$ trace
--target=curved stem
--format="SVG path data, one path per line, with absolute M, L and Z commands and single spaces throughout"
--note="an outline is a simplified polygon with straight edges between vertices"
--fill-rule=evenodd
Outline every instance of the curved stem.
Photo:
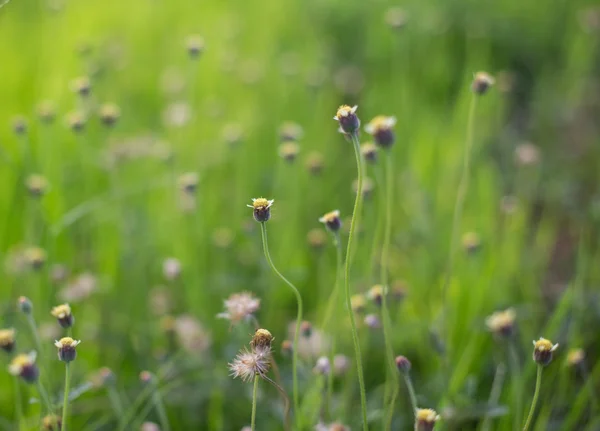
M 69 404 L 70 379 L 70 363 L 65 361 L 65 383 L 63 401 L 62 423 L 61 428 L 62 431 L 66 431 L 67 429 L 68 410 Z
M 523 429 L 523 431 L 527 431 L 531 425 L 536 406 L 538 401 L 541 384 L 542 378 L 543 366 L 540 364 L 538 364 L 535 390 L 530 411 Z
M 463 157 L 462 171 L 454 207 L 451 235 L 451 239 L 449 247 L 447 267 L 442 288 L 442 304 L 443 304 L 441 325 L 442 331 L 446 331 L 445 335 L 442 339 L 444 343 L 444 352 L 448 343 L 449 332 L 447 322 L 448 303 L 447 299 L 447 295 L 453 272 L 454 264 L 455 249 L 458 239 L 462 217 L 463 210 L 469 183 L 469 176 L 471 155 L 473 143 L 474 127 L 474 120 L 477 102 L 477 95 L 473 94 L 470 104 L 467 123 L 466 142 Z
M 414 413 L 416 417 L 416 413 L 418 408 L 417 400 L 414 388 L 410 375 L 406 374 L 407 375 L 404 375 L 405 382 L 407 386 L 409 392 L 409 396 L 411 401 L 411 405 Z
M 361 208 L 362 198 L 363 173 L 359 139 L 357 134 L 355 133 L 351 136 L 354 146 L 358 175 L 358 184 L 347 246 L 345 270 L 345 284 L 346 306 L 351 325 L 352 335 L 355 353 L 358 378 L 360 390 L 363 430 L 368 430 L 367 409 L 366 393 L 362 365 L 361 350 L 353 311 L 351 305 L 350 278 L 350 258 L 356 225 L 356 220 L 359 216 Z
M 256 408 L 257 400 L 257 393 L 258 387 L 259 375 L 257 374 L 254 379 L 253 393 L 252 404 L 251 425 L 251 431 L 255 431 Z
M 262 375 L 261 377 L 275 387 L 278 391 L 282 397 L 284 401 L 284 426 L 286 431 L 289 431 L 290 427 L 289 421 L 290 403 L 289 398 L 284 390 L 281 386 L 271 379 L 265 375 Z
M 293 344 L 292 360 L 293 376 L 293 395 L 296 426 L 298 430 L 302 430 L 301 423 L 301 416 L 299 410 L 298 375 L 297 377 L 298 349 L 298 345 L 299 331 L 302 319 L 303 309 L 302 299 L 299 291 L 293 284 L 278 271 L 273 262 L 270 255 L 267 236 L 266 224 L 260 222 L 264 253 L 267 261 L 275 274 L 285 282 L 292 290 L 296 296 L 297 304 L 297 316 Z

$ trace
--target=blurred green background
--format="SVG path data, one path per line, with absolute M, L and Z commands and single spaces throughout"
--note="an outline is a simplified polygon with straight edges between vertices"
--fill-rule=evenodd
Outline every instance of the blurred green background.
M 279 268 L 299 287 L 305 302 L 306 318 L 317 328 L 335 279 L 335 249 L 317 218 L 337 207 L 345 220 L 351 214 L 356 170 L 352 146 L 341 137 L 332 118 L 341 103 L 356 104 L 363 124 L 377 114 L 396 115 L 392 252 L 388 264 L 393 282 L 404 289 L 405 298 L 392 304 L 394 352 L 411 358 L 419 403 L 443 414 L 438 429 L 481 430 L 485 414 L 494 415 L 492 430 L 512 430 L 517 390 L 523 390 L 523 411 L 529 407 L 535 376 L 530 341 L 543 336 L 561 344 L 554 363 L 547 367 L 535 430 L 600 430 L 600 416 L 592 395 L 600 384 L 598 332 L 600 321 L 598 249 L 600 141 L 600 10 L 590 1 L 343 0 L 220 1 L 142 0 L 93 2 L 81 0 L 12 0 L 0 9 L 0 251 L 5 262 L 0 291 L 2 327 L 15 327 L 20 352 L 34 348 L 25 318 L 15 307 L 20 294 L 30 297 L 46 350 L 39 353 L 43 380 L 57 404 L 62 392 L 63 369 L 50 342 L 63 335 L 49 312 L 53 305 L 69 301 L 76 319 L 74 337 L 82 340 L 72 377 L 76 392 L 70 430 L 114 430 L 118 421 L 104 389 L 92 383 L 99 367 L 111 367 L 124 408 L 132 416 L 125 429 L 138 429 L 142 421 L 158 421 L 137 377 L 143 369 L 158 374 L 172 429 L 238 430 L 249 423 L 251 386 L 229 378 L 227 364 L 250 339 L 251 323 L 234 326 L 216 317 L 229 294 L 248 290 L 263 300 L 256 319 L 276 337 L 275 355 L 285 387 L 291 395 L 290 360 L 278 352 L 297 310 L 293 295 L 271 272 L 262 255 L 259 229 L 246 205 L 259 196 L 276 199 L 269 227 L 272 256 Z M 435 337 L 440 325 L 442 281 L 448 258 L 454 203 L 462 164 L 472 75 L 481 69 L 493 74 L 497 83 L 477 104 L 470 184 L 460 234 L 475 233 L 475 250 L 458 249 L 448 299 L 447 369 Z M 352 291 L 365 292 L 378 281 L 383 168 L 377 163 L 366 167 L 375 189 L 365 203 L 352 270 Z M 380 331 L 367 328 L 359 319 L 372 429 L 383 429 L 384 344 Z M 507 343 L 496 340 L 485 328 L 485 316 L 511 306 L 517 311 L 516 353 L 523 375 L 506 374 L 497 405 L 486 405 L 498 365 L 510 363 Z M 336 378 L 334 419 L 360 430 L 358 389 L 353 365 L 345 377 Z M 303 410 L 307 425 L 318 423 L 322 380 L 311 371 L 316 357 L 304 356 L 300 375 Z M 282 430 L 282 413 L 277 391 L 265 385 L 259 401 L 258 430 Z M 8 373 L 0 373 L 0 429 L 15 430 L 13 384 Z M 281 126 L 290 120 L 302 127 L 297 158 L 291 164 L 279 156 Z M 403 386 L 392 429 L 412 429 L 412 412 Z M 23 388 L 30 428 L 38 429 L 37 391 Z M 98 114 L 105 103 L 118 104 L 121 116 L 113 128 L 103 125 Z M 583 348 L 586 353 L 584 372 L 565 366 L 569 348 Z M 49 182 L 44 196 L 34 197 L 25 182 L 33 174 L 40 174 Z M 344 328 L 335 335 L 337 351 L 353 359 L 350 331 Z M 199 58 L 189 57 L 189 35 L 200 35 L 206 44 Z M 199 185 L 190 193 L 182 189 L 181 174 L 196 173 Z M 45 250 L 44 266 L 32 269 L 31 246 Z M 170 257 L 180 262 L 180 275 L 169 278 L 163 267 Z M 77 94 L 78 77 L 89 77 L 91 92 L 86 98 Z M 54 120 L 39 115 L 47 99 L 55 108 Z M 85 124 L 83 131 L 72 131 L 77 112 Z

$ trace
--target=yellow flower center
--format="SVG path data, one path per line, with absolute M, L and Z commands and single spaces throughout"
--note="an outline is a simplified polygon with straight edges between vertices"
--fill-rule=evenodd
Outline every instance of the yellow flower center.
M 418 421 L 429 422 L 433 422 L 437 421 L 438 416 L 435 410 L 429 409 L 418 409 L 417 412 L 417 419 Z
M 539 339 L 539 340 L 535 342 L 535 350 L 540 351 L 551 351 L 553 347 L 553 346 L 552 342 L 546 339 L 542 338 Z
M 269 206 L 269 202 L 267 199 L 263 198 L 258 198 L 253 201 L 253 208 L 256 209 L 261 209 L 268 208 Z
M 346 117 L 352 114 L 353 112 L 353 108 L 347 105 L 343 105 L 338 108 L 336 115 L 338 118 L 345 117 Z

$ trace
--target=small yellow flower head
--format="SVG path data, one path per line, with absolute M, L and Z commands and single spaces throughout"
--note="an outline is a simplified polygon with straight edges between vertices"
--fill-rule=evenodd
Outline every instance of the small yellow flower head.
M 338 232 L 342 226 L 342 222 L 340 218 L 340 210 L 335 210 L 330 212 L 329 212 L 319 218 L 319 222 L 324 223 L 328 230 L 334 233 Z
M 12 122 L 13 130 L 16 135 L 24 135 L 26 134 L 28 130 L 28 126 L 27 121 L 24 117 L 20 116 L 14 118 Z
M 72 90 L 80 95 L 80 96 L 85 97 L 89 96 L 91 89 L 91 85 L 90 81 L 88 77 L 83 76 L 76 79 L 72 81 L 71 86 Z
M 494 85 L 495 80 L 492 76 L 485 72 L 477 72 L 474 77 L 472 84 L 472 91 L 478 95 L 482 95 L 486 93 L 490 87 Z
M 434 428 L 436 423 L 440 418 L 436 411 L 432 409 L 417 409 L 415 427 L 415 431 L 432 431 Z
M 279 129 L 279 134 L 281 141 L 285 142 L 290 141 L 297 141 L 301 139 L 303 135 L 303 128 L 299 124 L 292 122 L 284 122 Z
M 48 187 L 48 182 L 44 176 L 37 174 L 33 174 L 28 176 L 25 182 L 26 187 L 29 193 L 34 197 L 39 197 L 44 195 Z
M 20 311 L 25 314 L 29 314 L 33 311 L 33 306 L 31 302 L 28 298 L 24 296 L 20 296 L 18 299 L 17 303 Z
M 410 361 L 404 356 L 396 356 L 395 361 L 396 365 L 399 371 L 405 374 L 409 374 L 412 365 Z
M 59 341 L 55 341 L 55 345 L 58 349 L 58 358 L 62 361 L 67 363 L 75 360 L 77 355 L 76 348 L 81 342 L 70 337 L 63 337 Z
M 546 366 L 552 361 L 553 357 L 553 352 L 559 347 L 558 343 L 553 345 L 551 341 L 541 338 L 537 341 L 533 341 L 534 347 L 533 358 L 535 362 L 541 365 Z
M 84 130 L 86 123 L 86 118 L 81 112 L 75 111 L 67 114 L 67 124 L 69 128 L 73 131 L 77 133 L 81 132 Z
M 52 414 L 44 417 L 42 421 L 42 429 L 45 431 L 60 431 L 62 428 L 62 420 L 59 416 Z
M 252 198 L 253 204 L 251 205 L 247 205 L 248 207 L 253 208 L 253 212 L 254 218 L 257 222 L 261 223 L 265 222 L 269 220 L 271 216 L 270 209 L 274 202 L 274 200 L 268 200 L 264 198 Z
M 585 352 L 580 348 L 575 348 L 577 349 L 573 349 L 569 350 L 567 357 L 567 365 L 571 367 L 576 367 L 580 366 L 584 363 L 585 357 Z
M 307 235 L 307 240 L 310 247 L 316 250 L 322 249 L 325 245 L 327 241 L 327 236 L 325 232 L 321 229 L 311 229 Z
M 47 124 L 52 123 L 55 118 L 55 113 L 56 115 L 54 104 L 50 101 L 43 101 L 38 104 L 37 109 L 37 113 L 41 121 Z
M 39 376 L 39 369 L 35 363 L 36 357 L 36 352 L 31 352 L 28 354 L 20 354 L 13 358 L 10 364 L 8 369 L 10 374 L 14 376 L 19 376 L 26 382 L 31 384 L 36 382 Z
M 393 129 L 396 123 L 396 118 L 381 115 L 374 118 L 365 126 L 365 130 L 368 134 L 372 135 L 377 145 L 382 148 L 387 149 L 393 145 L 395 141 L 395 135 Z
M 368 299 L 374 302 L 377 306 L 381 306 L 382 304 L 383 295 L 387 293 L 387 289 L 383 286 L 378 284 L 373 286 L 369 290 L 367 294 Z
M 464 249 L 469 253 L 474 253 L 479 249 L 481 245 L 481 241 L 478 234 L 474 232 L 468 232 L 463 235 L 462 240 L 462 244 Z
M 116 104 L 108 103 L 110 104 L 105 104 L 100 107 L 99 115 L 102 122 L 105 126 L 110 127 L 114 126 L 120 117 L 120 109 Z
M 258 329 L 255 333 L 250 343 L 253 350 L 269 350 L 270 352 L 272 342 L 274 338 L 268 330 L 264 329 Z
M 364 159 L 365 160 L 370 163 L 374 163 L 377 161 L 378 155 L 378 147 L 374 144 L 372 142 L 368 142 L 361 145 L 361 153 Z
M 334 120 L 338 121 L 342 132 L 347 135 L 352 135 L 358 132 L 360 125 L 360 121 L 356 114 L 357 106 L 351 107 L 347 105 L 341 105 L 338 109 Z
M 287 162 L 291 163 L 295 161 L 298 155 L 299 151 L 299 146 L 296 142 L 290 141 L 286 141 L 279 146 L 279 154 L 282 159 Z
M 485 321 L 486 325 L 490 331 L 496 335 L 504 337 L 510 337 L 514 332 L 516 316 L 516 312 L 511 308 L 502 311 L 494 312 L 493 314 L 487 317 Z
M 311 152 L 306 159 L 306 167 L 311 174 L 316 176 L 322 173 L 324 165 L 324 162 L 322 154 L 318 152 Z
M 16 344 L 15 339 L 15 330 L 11 328 L 7 329 L 0 329 L 0 348 L 6 352 L 9 353 L 13 352 Z
M 198 174 L 195 172 L 189 172 L 181 175 L 178 179 L 179 189 L 188 194 L 194 194 L 196 191 L 198 186 L 199 180 Z
M 366 308 L 366 304 L 367 304 L 365 296 L 362 294 L 356 294 L 351 296 L 351 307 L 354 312 L 359 313 L 363 313 Z
M 189 56 L 193 59 L 197 59 L 204 52 L 205 46 L 205 41 L 201 36 L 197 35 L 192 35 L 187 38 L 186 45 Z
M 24 250 L 24 256 L 25 260 L 30 267 L 35 270 L 42 268 L 46 261 L 47 257 L 46 251 L 39 247 L 29 247 Z
M 72 315 L 71 308 L 68 304 L 64 304 L 54 307 L 51 311 L 51 315 L 55 317 L 63 328 L 68 328 L 73 326 L 74 322 L 74 316 Z

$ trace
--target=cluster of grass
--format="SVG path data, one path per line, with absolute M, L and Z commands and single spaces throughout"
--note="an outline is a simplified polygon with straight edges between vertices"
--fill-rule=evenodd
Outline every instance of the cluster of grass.
M 0 373 L 0 430 L 56 429 L 59 415 L 69 430 L 238 430 L 256 420 L 256 429 L 357 429 L 371 429 L 413 429 L 416 408 L 434 408 L 440 416 L 435 430 L 598 430 L 600 423 L 596 394 L 600 380 L 598 336 L 598 250 L 600 133 L 596 122 L 600 111 L 600 13 L 591 1 L 532 1 L 409 0 L 400 4 L 387 1 L 310 0 L 201 2 L 144 0 L 92 2 L 60 0 L 10 1 L 0 6 L 0 95 L 0 256 L 4 264 L 0 292 L 0 329 L 15 328 L 15 347 L 1 358 L 7 371 L 16 354 L 36 351 L 40 379 L 18 380 L 8 372 Z M 394 146 L 377 151 L 376 161 L 355 157 L 355 146 L 374 139 L 363 126 L 378 114 L 396 117 Z M 544 336 L 561 345 L 542 377 L 531 422 L 524 424 L 537 386 L 531 341 Z M 236 360 L 258 354 L 269 372 L 252 384 L 232 378 L 238 350 L 253 342 Z M 341 135 L 333 118 L 340 104 L 358 105 L 362 133 Z M 224 300 L 238 292 L 251 292 L 260 303 L 246 301 L 252 316 L 222 318 Z M 260 196 L 275 200 L 269 222 L 257 223 L 247 205 Z M 486 69 L 496 80 L 483 96 L 472 92 L 473 74 Z M 69 302 L 76 323 L 63 330 L 52 308 Z M 337 208 L 343 224 L 338 232 L 330 233 L 318 218 Z M 81 339 L 74 362 L 61 362 L 55 355 L 72 342 Z M 357 161 L 363 166 L 363 203 L 356 201 Z M 266 354 L 256 339 L 257 328 L 267 328 L 271 337 Z M 302 324 L 297 325 L 298 289 L 303 305 Z M 0 339 L 5 344 L 13 332 L 2 332 Z

